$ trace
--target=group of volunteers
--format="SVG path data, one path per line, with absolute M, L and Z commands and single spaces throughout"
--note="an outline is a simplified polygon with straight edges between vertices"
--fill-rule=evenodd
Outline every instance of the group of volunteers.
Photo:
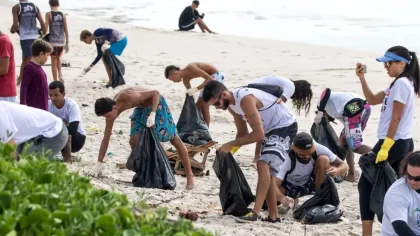
M 369 208 L 372 186 L 363 173 L 355 170 L 354 153 L 361 154 L 372 152 L 376 154 L 376 163 L 387 161 L 401 179 L 394 183 L 385 195 L 384 214 L 377 219 L 382 222 L 382 235 L 419 235 L 420 199 L 420 153 L 414 151 L 412 132 L 415 110 L 415 99 L 420 93 L 420 71 L 416 54 L 401 46 L 396 46 L 387 50 L 383 57 L 375 59 L 383 64 L 391 80 L 381 91 L 374 93 L 370 88 L 365 77 L 364 65 L 357 63 L 355 72 L 360 81 L 364 96 L 348 92 L 333 91 L 329 88 L 324 89 L 316 106 L 315 124 L 319 125 L 324 117 L 329 121 L 338 120 L 343 124 L 343 129 L 339 135 L 340 142 L 346 149 L 345 157 L 340 157 L 323 145 L 315 141 L 309 133 L 300 132 L 295 114 L 285 105 L 289 102 L 297 113 L 309 115 L 313 93 L 310 82 L 305 80 L 291 80 L 282 76 L 263 76 L 231 89 L 224 86 L 226 76 L 212 64 L 201 62 L 191 62 L 183 69 L 174 65 L 167 66 L 164 71 L 165 77 L 175 83 L 183 82 L 189 96 L 199 94 L 196 104 L 206 123 L 210 127 L 210 106 L 229 111 L 233 118 L 237 131 L 235 139 L 221 145 L 218 150 L 222 152 L 230 152 L 244 145 L 255 144 L 255 154 L 252 159 L 256 163 L 258 175 L 255 204 L 249 213 L 237 218 L 240 223 L 261 220 L 273 223 L 280 222 L 278 204 L 282 203 L 285 212 L 296 207 L 300 197 L 312 194 L 319 190 L 326 177 L 325 173 L 333 177 L 343 176 L 345 180 L 358 183 L 360 211 L 363 235 L 371 235 L 375 214 Z M 49 0 L 51 11 L 45 15 L 45 24 L 39 8 L 31 2 L 21 1 L 13 7 L 13 20 L 12 33 L 18 32 L 23 56 L 21 71 L 17 83 L 21 85 L 19 105 L 16 98 L 16 83 L 13 45 L 7 35 L 0 31 L 0 115 L 0 142 L 17 145 L 16 153 L 50 150 L 49 159 L 72 163 L 72 154 L 82 149 L 86 139 L 79 105 L 66 94 L 60 60 L 63 50 L 68 51 L 68 32 L 65 14 L 58 10 L 59 0 Z M 152 128 L 160 142 L 169 142 L 176 148 L 186 172 L 188 190 L 194 188 L 194 179 L 186 146 L 179 138 L 177 128 L 166 100 L 159 91 L 137 86 L 123 89 L 112 98 L 103 97 L 96 100 L 94 107 L 95 114 L 105 118 L 106 124 L 96 163 L 90 173 L 94 176 L 100 176 L 115 121 L 123 111 L 134 109 L 130 118 L 131 126 L 129 143 L 132 151 L 146 128 Z M 88 72 L 103 56 L 105 50 L 121 56 L 127 44 L 127 37 L 117 30 L 108 28 L 99 28 L 92 32 L 85 30 L 80 33 L 80 40 L 88 44 L 95 41 L 98 57 L 83 71 Z M 371 114 L 371 106 L 382 105 L 377 132 L 378 142 L 371 147 L 364 142 L 363 135 Z M 190 24 L 197 24 L 211 32 L 202 21 L 203 15 L 197 18 L 198 1 L 193 1 L 192 7 L 188 7 L 183 11 L 194 17 Z M 49 83 L 42 67 L 51 56 L 54 82 Z M 282 92 L 280 98 L 262 88 L 246 86 L 249 84 L 267 85 Z M 36 24 L 37 18 L 40 23 L 43 38 L 49 33 L 48 40 L 39 39 Z M 265 201 L 268 207 L 268 216 L 264 218 L 259 217 Z M 197 88 L 190 85 L 193 79 L 204 80 Z M 104 62 L 110 83 L 112 72 Z M 188 23 L 180 23 L 180 27 L 188 30 Z

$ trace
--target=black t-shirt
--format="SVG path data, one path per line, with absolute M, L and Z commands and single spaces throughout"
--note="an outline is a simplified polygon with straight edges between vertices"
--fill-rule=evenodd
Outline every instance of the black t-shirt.
M 191 22 L 195 20 L 199 17 L 200 17 L 199 12 L 196 10 L 193 11 L 192 7 L 190 6 L 189 6 L 184 9 L 179 18 L 179 27 L 181 27 L 181 25 L 187 25 L 191 23 Z

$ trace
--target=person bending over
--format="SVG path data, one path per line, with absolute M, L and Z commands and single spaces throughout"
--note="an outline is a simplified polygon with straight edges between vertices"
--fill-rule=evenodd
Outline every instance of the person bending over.
M 304 80 L 291 80 L 287 78 L 282 76 L 277 76 L 269 75 L 267 76 L 263 76 L 256 79 L 250 82 L 249 84 L 254 83 L 274 84 L 283 88 L 283 92 L 282 99 L 283 102 L 287 102 L 288 100 L 292 100 L 293 108 L 298 112 L 299 116 L 303 109 L 306 117 L 309 113 L 310 108 L 311 104 L 311 101 L 313 94 L 311 87 L 311 85 L 308 81 Z
M 131 124 L 130 138 L 129 143 L 133 151 L 138 142 L 139 137 L 146 127 L 152 127 L 160 142 L 170 142 L 176 149 L 180 156 L 181 160 L 186 172 L 187 182 L 186 189 L 192 189 L 194 185 L 194 179 L 188 155 L 187 149 L 177 134 L 176 125 L 173 120 L 172 115 L 164 97 L 155 90 L 150 90 L 140 87 L 130 87 L 120 91 L 113 99 L 109 98 L 100 98 L 95 101 L 95 111 L 96 115 L 105 117 L 106 121 L 106 125 L 103 138 L 101 143 L 97 162 L 92 173 L 96 177 L 102 175 L 102 165 L 109 143 L 113 125 L 115 121 L 122 112 L 135 107 L 132 115 L 130 116 Z
M 365 75 L 362 71 L 362 65 L 357 63 L 356 70 L 356 74 L 359 78 L 361 83 L 364 95 L 371 106 L 382 104 L 377 135 L 378 141 L 372 150 L 377 155 L 376 162 L 388 161 L 397 174 L 398 172 L 401 160 L 409 153 L 413 152 L 414 146 L 411 128 L 412 130 L 415 111 L 415 97 L 420 95 L 420 76 L 418 60 L 416 54 L 401 46 L 396 46 L 387 50 L 384 55 L 376 60 L 384 63 L 384 67 L 387 71 L 389 77 L 394 78 L 388 87 L 376 94 L 373 93 L 366 82 Z M 373 218 L 375 214 L 369 209 L 372 185 L 362 172 L 358 185 L 360 209 L 362 224 L 362 230 L 363 236 L 368 236 L 372 235 Z M 378 220 L 381 221 L 381 215 Z
M 211 80 L 204 88 L 203 95 L 203 101 L 212 105 L 219 109 L 228 110 L 233 117 L 237 130 L 236 139 L 222 145 L 219 150 L 223 152 L 230 152 L 235 147 L 253 143 L 257 143 L 255 152 L 255 156 L 260 156 L 257 163 L 258 179 L 254 209 L 246 215 L 237 219 L 240 222 L 257 221 L 266 198 L 269 214 L 265 220 L 269 222 L 280 222 L 277 209 L 276 192 L 276 180 L 278 177 L 280 167 L 287 156 L 292 141 L 297 133 L 298 127 L 295 117 L 288 109 L 284 103 L 277 103 L 278 98 L 261 90 L 250 88 L 236 88 L 232 90 L 228 90 L 223 84 L 215 80 Z M 247 122 L 253 131 L 248 133 Z
M 280 186 L 279 190 L 277 193 L 277 200 L 279 201 L 288 209 L 290 205 L 297 206 L 298 198 L 312 194 L 320 189 L 321 185 L 325 180 L 325 173 L 326 173 L 333 177 L 345 175 L 349 168 L 347 164 L 340 159 L 326 147 L 314 141 L 310 134 L 301 131 L 293 140 L 292 149 L 289 153 L 289 157 L 285 160 L 284 164 L 280 167 L 279 176 L 280 180 L 278 186 Z
M 327 87 L 323 92 L 317 107 L 317 114 L 314 120 L 315 124 L 319 125 L 323 116 L 327 116 L 333 119 L 337 119 L 344 124 L 344 129 L 341 131 L 340 138 L 341 143 L 345 146 L 347 150 L 345 158 L 350 168 L 349 173 L 344 179 L 351 182 L 357 182 L 359 175 L 355 170 L 354 159 L 354 152 L 355 152 L 361 155 L 370 151 L 372 147 L 362 144 L 363 138 L 363 133 L 371 113 L 371 107 L 364 98 L 357 94 L 348 92 L 333 92 Z
M 419 207 L 420 203 L 420 151 L 416 151 L 410 155 L 405 159 L 401 169 L 403 173 L 401 178 L 392 184 L 392 185 L 388 190 L 385 196 L 383 209 L 384 213 L 381 228 L 381 236 L 392 236 L 396 235 L 403 236 L 413 236 L 420 235 L 420 229 L 419 225 L 420 211 Z
M 108 50 L 115 55 L 121 56 L 128 42 L 127 37 L 122 34 L 122 33 L 115 29 L 105 28 L 98 28 L 92 33 L 87 30 L 83 30 L 80 35 L 80 40 L 87 44 L 91 44 L 94 40 L 96 45 L 97 51 L 97 55 L 95 59 L 90 66 L 83 70 L 85 73 L 89 72 L 103 56 L 103 51 Z M 107 86 L 111 85 L 112 81 L 112 77 L 111 70 L 105 62 L 104 64 L 105 68 L 108 74 L 109 82 Z
M 165 77 L 175 83 L 178 83 L 182 81 L 184 85 L 187 89 L 187 93 L 192 97 L 196 92 L 200 91 L 199 97 L 196 103 L 199 110 L 202 114 L 205 121 L 208 127 L 210 123 L 210 118 L 209 105 L 203 102 L 202 96 L 204 87 L 209 81 L 216 80 L 224 84 L 225 79 L 224 74 L 218 70 L 215 66 L 208 63 L 198 62 L 189 63 L 185 68 L 181 69 L 179 67 L 172 65 L 165 67 Z M 206 80 L 197 87 L 191 87 L 191 80 L 196 78 L 202 78 Z
M 191 6 L 187 6 L 182 12 L 179 18 L 179 24 L 178 22 L 179 30 L 182 31 L 188 31 L 194 29 L 197 23 L 203 33 L 207 32 L 210 33 L 214 33 L 214 32 L 210 30 L 204 22 L 203 19 L 205 15 L 203 12 L 200 16 L 199 11 L 195 10 L 197 9 L 199 5 L 199 1 L 196 0 L 192 2 Z
M 43 150 L 52 152 L 48 156 L 49 160 L 61 160 L 61 151 L 65 146 L 68 140 L 68 131 L 61 119 L 46 111 L 32 107 L 4 101 L 0 101 L 0 142 L 12 145 L 17 145 L 16 153 L 21 154 L 25 149 L 26 145 L 29 145 L 27 151 L 28 154 L 35 153 L 41 153 Z
M 68 141 L 64 149 L 62 150 L 63 156 L 66 162 L 71 162 L 71 153 L 75 153 L 81 150 L 85 144 L 86 136 L 85 130 L 84 130 L 81 117 L 80 109 L 77 103 L 72 99 L 66 96 L 65 88 L 64 84 L 59 81 L 54 81 L 49 84 L 49 95 L 50 99 L 48 102 L 48 111 L 56 116 L 61 119 L 62 119 L 68 130 L 69 136 Z

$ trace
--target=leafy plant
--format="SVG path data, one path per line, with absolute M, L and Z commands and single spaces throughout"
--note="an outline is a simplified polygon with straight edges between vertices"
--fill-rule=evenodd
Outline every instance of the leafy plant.
M 126 196 L 119 193 L 94 188 L 90 183 L 89 179 L 76 173 L 69 172 L 63 163 L 48 161 L 44 153 L 37 155 L 22 154 L 17 162 L 13 154 L 15 148 L 0 143 L 0 235 L 12 236 L 17 235 L 34 235 L 45 236 L 49 235 L 64 236 L 89 236 L 94 235 L 109 236 L 119 235 L 128 236 L 141 235 L 202 236 L 213 235 L 202 229 L 194 229 L 191 221 L 183 219 L 175 220 L 167 219 L 167 210 L 163 208 L 154 209 L 145 207 L 147 204 L 136 204 L 136 206 L 129 202 Z

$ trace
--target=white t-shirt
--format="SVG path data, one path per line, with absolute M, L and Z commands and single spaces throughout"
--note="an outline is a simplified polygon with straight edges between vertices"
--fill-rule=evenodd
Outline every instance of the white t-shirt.
M 261 90 L 249 88 L 237 88 L 232 91 L 235 101 L 235 105 L 231 105 L 229 106 L 231 110 L 239 115 L 246 121 L 248 121 L 240 105 L 242 98 L 248 95 L 253 95 L 263 104 L 263 108 L 259 108 L 259 114 L 261 117 L 262 122 L 265 133 L 267 133 L 274 129 L 280 128 L 287 127 L 294 123 L 296 119 L 294 115 L 288 110 L 287 106 L 283 103 L 273 105 L 278 99 L 274 96 Z
M 411 81 L 405 77 L 401 77 L 396 81 L 391 89 L 387 88 L 384 92 L 385 92 L 385 97 L 382 106 L 380 118 L 378 128 L 378 135 L 377 135 L 379 139 L 385 139 L 387 135 L 389 125 L 392 119 L 393 102 L 396 101 L 405 104 L 403 113 L 395 135 L 393 139 L 395 140 L 404 139 L 408 139 L 412 138 L 412 134 L 411 130 L 413 125 L 415 105 L 415 98 L 414 87 Z
M 381 235 L 384 236 L 397 236 L 397 235 L 393 228 L 392 223 L 399 220 L 407 223 L 407 224 L 412 230 L 416 235 L 420 235 L 420 194 L 414 190 L 410 188 L 404 177 L 396 181 L 388 190 L 385 196 L 383 209 L 384 213 L 381 228 Z
M 331 92 L 330 96 L 325 107 L 325 110 L 328 115 L 334 118 L 340 120 L 343 124 L 344 122 L 342 115 L 344 110 L 345 105 L 351 100 L 355 98 L 360 98 L 364 100 L 365 100 L 363 97 L 357 94 L 348 92 Z M 318 107 L 320 104 L 321 98 L 318 103 Z
M 283 88 L 283 96 L 288 100 L 292 97 L 295 91 L 295 86 L 293 82 L 289 79 L 285 77 L 279 76 L 267 75 L 269 76 L 264 76 L 250 82 L 249 84 L 255 83 L 272 84 L 279 86 Z
M 51 100 L 48 101 L 48 108 L 49 112 L 60 118 L 66 122 L 69 123 L 76 121 L 80 122 L 79 123 L 77 132 L 78 131 L 80 134 L 84 135 L 86 134 L 84 129 L 83 128 L 83 127 L 80 110 L 78 104 L 72 99 L 68 97 L 63 98 L 65 99 L 64 106 L 60 109 L 56 108 L 54 104 L 53 104 Z
M 3 143 L 8 143 L 13 137 L 16 145 L 18 145 L 27 141 L 37 136 L 42 135 L 47 138 L 51 138 L 57 135 L 62 130 L 63 126 L 62 120 L 46 111 L 39 109 L 23 105 L 8 102 L 0 101 L 0 141 Z
M 296 186 L 304 186 L 307 182 L 312 174 L 314 170 L 315 164 L 315 160 L 311 158 L 310 163 L 304 164 L 296 160 L 296 165 L 293 171 L 287 175 L 287 182 L 288 182 Z M 324 155 L 328 156 L 331 163 L 335 161 L 337 157 L 333 152 L 323 145 L 315 142 L 316 154 L 317 156 Z M 283 164 L 280 168 L 278 177 L 283 181 L 285 178 L 288 171 L 290 171 L 292 166 L 290 158 L 286 158 L 285 162 Z

